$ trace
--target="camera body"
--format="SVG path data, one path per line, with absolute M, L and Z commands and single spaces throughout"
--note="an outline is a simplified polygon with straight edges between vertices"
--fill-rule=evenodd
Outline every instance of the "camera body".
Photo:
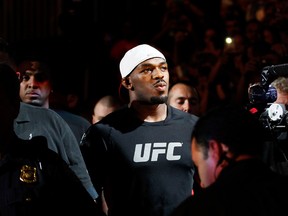
M 253 104 L 261 103 L 265 103 L 266 104 L 274 102 L 277 98 L 277 92 L 274 86 L 269 85 L 267 89 L 263 87 L 260 83 L 256 83 L 251 85 L 250 84 L 248 91 L 249 98 L 249 102 Z
M 272 82 L 279 77 L 288 77 L 288 64 L 277 65 L 267 66 L 262 69 L 261 76 L 261 83 L 254 84 L 249 87 L 249 95 L 250 107 L 249 111 L 253 110 L 257 110 L 257 117 L 267 133 L 263 134 L 267 139 L 263 147 L 263 152 L 262 156 L 263 162 L 267 164 L 272 170 L 282 175 L 288 176 L 288 112 L 288 108 L 287 104 L 283 104 L 275 103 L 277 96 L 277 92 L 275 88 L 271 86 Z
M 255 103 L 267 103 L 265 104 L 271 103 L 275 101 L 277 97 L 277 92 L 276 90 L 271 84 L 275 79 L 281 76 L 288 77 L 288 64 L 281 64 L 277 65 L 273 65 L 264 67 L 261 72 L 261 79 L 260 83 L 256 83 L 249 86 L 248 93 L 250 103 L 254 104 Z
M 262 69 L 261 75 L 261 79 L 260 83 L 256 83 L 251 85 L 248 90 L 249 101 L 252 106 L 257 107 L 259 112 L 260 113 L 258 117 L 265 129 L 267 129 L 273 137 L 274 139 L 279 140 L 283 140 L 283 133 L 285 133 L 285 139 L 288 139 L 287 133 L 288 131 L 288 113 L 287 108 L 285 104 L 279 104 L 273 103 L 277 98 L 277 92 L 275 88 L 271 84 L 275 79 L 281 76 L 288 77 L 288 64 L 281 64 L 279 65 L 275 65 L 267 66 Z

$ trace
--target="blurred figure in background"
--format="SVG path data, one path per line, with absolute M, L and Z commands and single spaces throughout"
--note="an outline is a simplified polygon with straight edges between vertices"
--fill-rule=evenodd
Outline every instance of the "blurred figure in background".
M 95 103 L 95 105 L 93 110 L 92 119 L 92 124 L 94 124 L 98 122 L 106 116 L 116 110 L 122 106 L 121 102 L 116 96 L 110 95 L 106 95 L 102 97 Z M 104 195 L 103 190 L 101 193 L 102 210 L 108 215 L 108 208 Z M 85 149 L 83 153 L 84 157 L 84 161 L 85 159 Z M 80 147 L 82 152 L 82 144 Z
M 172 106 L 185 112 L 186 112 L 200 116 L 201 114 L 201 101 L 199 93 L 196 88 L 189 84 L 189 83 L 190 82 L 180 81 L 171 86 L 169 91 L 167 103 Z
M 92 118 L 92 122 L 93 124 L 98 122 L 99 121 L 104 117 L 110 113 L 121 107 L 122 105 L 119 99 L 112 95 L 105 95 L 96 102 L 93 111 Z

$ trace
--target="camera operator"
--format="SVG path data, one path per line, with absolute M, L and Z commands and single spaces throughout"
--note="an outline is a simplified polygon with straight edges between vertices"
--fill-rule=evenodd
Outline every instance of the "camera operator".
M 277 94 L 276 100 L 271 104 L 269 106 L 260 116 L 260 120 L 269 131 L 271 134 L 272 139 L 271 142 L 267 142 L 267 146 L 265 147 L 264 156 L 264 160 L 270 164 L 272 169 L 284 175 L 288 175 L 288 143 L 287 145 L 288 137 L 288 126 L 287 122 L 288 118 L 288 114 L 287 110 L 288 104 L 288 77 L 280 76 L 274 80 L 271 84 L 276 90 Z
M 272 82 L 271 85 L 275 87 L 277 91 L 277 97 L 275 102 L 273 103 L 288 105 L 288 77 L 281 77 L 283 76 L 279 77 Z

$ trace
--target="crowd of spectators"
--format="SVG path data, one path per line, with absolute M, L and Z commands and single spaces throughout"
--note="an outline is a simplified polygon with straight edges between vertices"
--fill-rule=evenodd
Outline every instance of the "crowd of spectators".
M 65 94 L 76 94 L 80 97 L 77 112 L 84 112 L 94 109 L 90 106 L 98 99 L 107 94 L 117 95 L 120 81 L 118 64 L 121 58 L 126 51 L 137 44 L 146 43 L 150 44 L 162 51 L 167 57 L 170 67 L 171 84 L 184 80 L 189 81 L 199 90 L 201 97 L 206 97 L 208 109 L 220 104 L 232 101 L 242 104 L 249 103 L 247 91 L 250 84 L 259 81 L 262 68 L 267 65 L 273 65 L 287 62 L 288 48 L 288 32 L 286 26 L 288 19 L 287 15 L 288 3 L 281 0 L 268 0 L 264 1 L 246 0 L 199 1 L 181 0 L 165 0 L 158 4 L 157 8 L 152 8 L 145 13 L 141 12 L 136 20 L 128 19 L 118 25 L 116 31 L 112 31 L 104 22 L 99 25 L 94 25 L 76 16 L 71 11 L 59 17 L 62 31 L 61 35 L 41 45 L 45 46 L 45 56 L 50 62 L 55 72 L 55 85 Z M 231 38 L 230 43 L 226 43 L 226 37 Z

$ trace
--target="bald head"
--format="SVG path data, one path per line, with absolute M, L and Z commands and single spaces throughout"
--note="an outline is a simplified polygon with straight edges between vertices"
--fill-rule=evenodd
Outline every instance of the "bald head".
M 107 115 L 112 112 L 119 108 L 121 105 L 120 101 L 116 97 L 109 95 L 103 97 L 95 104 L 92 116 L 92 122 L 93 124 L 99 121 Z

